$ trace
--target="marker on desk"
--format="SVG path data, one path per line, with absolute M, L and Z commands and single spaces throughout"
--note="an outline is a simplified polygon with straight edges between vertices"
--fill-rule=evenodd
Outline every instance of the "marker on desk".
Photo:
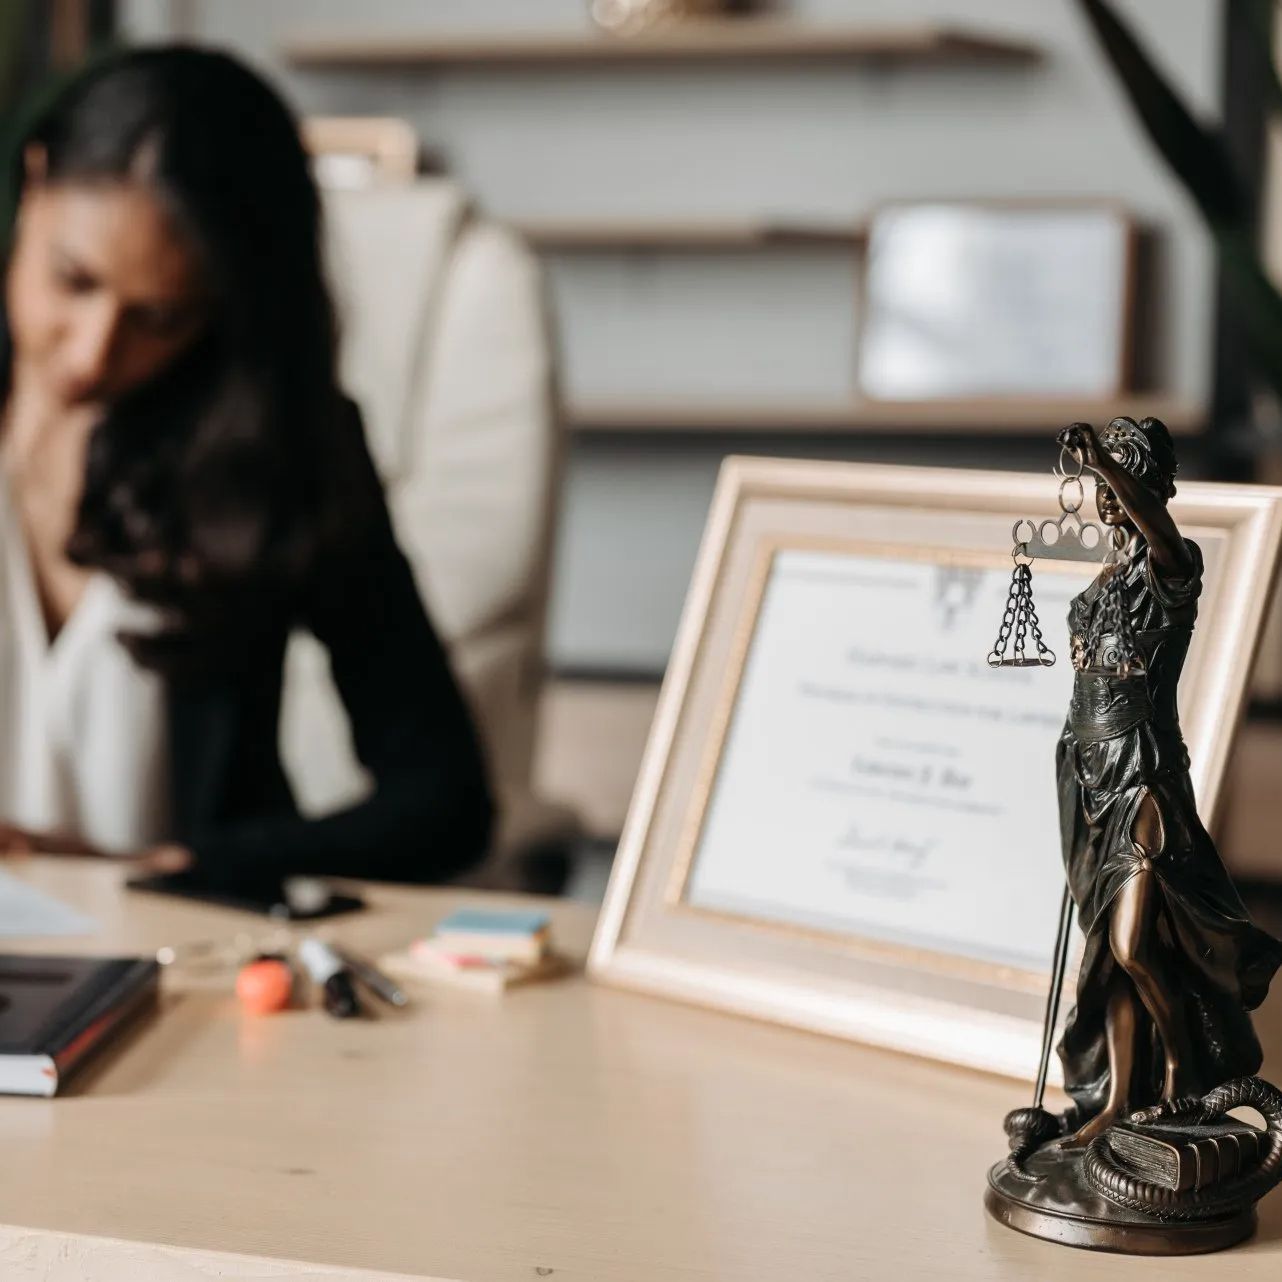
M 322 988 L 324 1009 L 335 1018 L 350 1018 L 362 1014 L 362 1007 L 354 986 L 351 973 L 344 961 L 328 944 L 318 938 L 307 938 L 299 945 L 299 958 L 314 982 Z
M 391 1005 L 397 1007 L 406 1007 L 409 1003 L 409 997 L 394 981 L 372 963 L 339 945 L 331 945 L 332 950 L 355 976 L 359 980 L 379 997 Z

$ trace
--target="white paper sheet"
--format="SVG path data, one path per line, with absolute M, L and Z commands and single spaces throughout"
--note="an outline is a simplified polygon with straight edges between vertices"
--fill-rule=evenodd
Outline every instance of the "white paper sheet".
M 93 933 L 97 927 L 92 919 L 52 897 L 31 887 L 4 871 L 0 871 L 0 941 L 17 938 L 82 935 Z
M 1093 567 L 1083 564 L 1055 574 L 1039 566 L 1033 588 L 1047 642 L 1060 656 L 1054 668 L 992 670 L 985 664 L 1008 594 L 1010 569 L 952 569 L 909 559 L 788 550 L 776 554 L 687 889 L 688 902 L 698 907 L 842 932 L 1038 971 L 1047 970 L 1063 879 L 1053 756 L 1072 691 L 1065 622 L 1069 599 L 1089 581 Z

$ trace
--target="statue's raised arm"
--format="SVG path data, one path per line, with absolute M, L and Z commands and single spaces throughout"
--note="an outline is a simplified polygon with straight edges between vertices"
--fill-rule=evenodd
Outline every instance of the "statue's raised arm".
M 1166 507 L 1175 490 L 1174 478 L 1177 466 L 1169 430 L 1158 420 L 1150 418 L 1138 423 L 1124 416 L 1113 419 L 1100 437 L 1089 424 L 1077 423 L 1062 430 L 1057 439 L 1061 447 L 1075 454 L 1097 477 L 1096 505 L 1101 521 L 1116 528 L 1130 522 L 1147 543 L 1153 559 L 1161 569 L 1175 576 L 1185 576 L 1191 568 L 1188 549 Z

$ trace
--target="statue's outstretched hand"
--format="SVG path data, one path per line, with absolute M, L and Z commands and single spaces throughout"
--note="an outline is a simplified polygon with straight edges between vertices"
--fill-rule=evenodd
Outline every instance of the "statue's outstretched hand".
M 1077 457 L 1083 465 L 1094 470 L 1098 469 L 1101 450 L 1094 428 L 1087 423 L 1075 423 L 1061 430 L 1056 439 L 1059 445 Z

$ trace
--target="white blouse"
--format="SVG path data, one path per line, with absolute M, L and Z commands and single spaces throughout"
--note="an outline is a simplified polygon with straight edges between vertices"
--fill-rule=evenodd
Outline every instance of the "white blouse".
M 166 838 L 168 817 L 167 720 L 163 679 L 135 663 L 117 637 L 121 631 L 140 632 L 156 627 L 156 610 L 130 600 L 115 581 L 103 573 L 92 574 L 72 614 L 51 642 L 42 611 L 22 526 L 6 478 L 0 472 L 0 819 L 37 832 L 58 830 L 70 832 L 109 852 L 128 855 Z

